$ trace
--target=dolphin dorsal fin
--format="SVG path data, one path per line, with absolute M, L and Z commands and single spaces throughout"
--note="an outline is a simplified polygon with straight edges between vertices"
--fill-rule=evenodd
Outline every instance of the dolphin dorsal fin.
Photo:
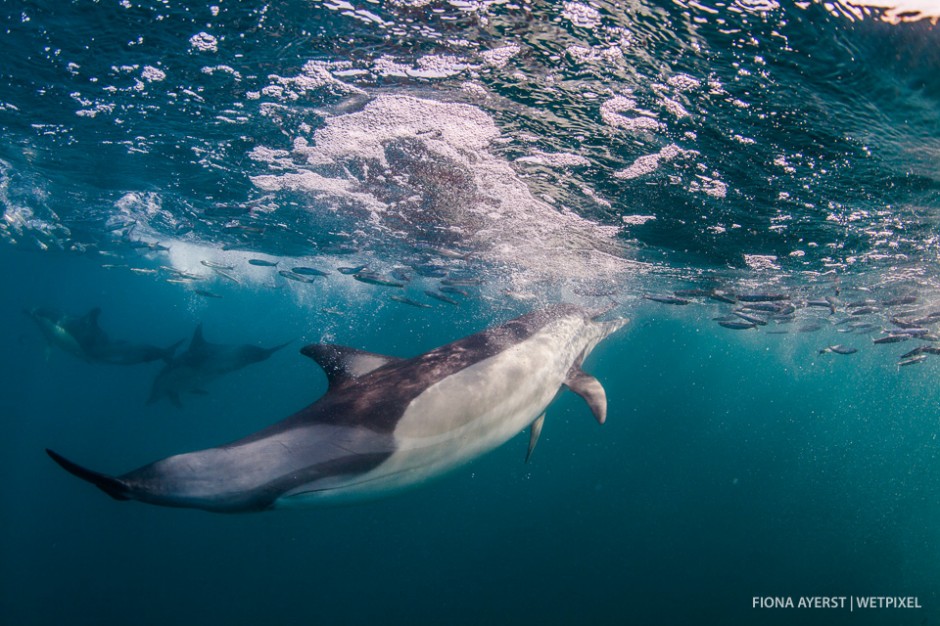
M 603 424 L 606 419 L 607 403 L 605 390 L 599 381 L 582 370 L 577 364 L 570 368 L 564 383 L 567 387 L 582 397 L 588 404 L 599 424 Z
M 398 358 L 364 351 L 349 347 L 331 344 L 311 344 L 301 348 L 301 353 L 309 357 L 322 367 L 327 376 L 331 388 L 364 375 L 388 364 L 403 360 Z
M 190 350 L 197 349 L 205 345 L 205 341 L 203 335 L 202 327 L 202 323 L 199 323 L 196 328 L 193 334 L 190 345 Z
M 101 307 L 93 307 L 85 316 L 86 320 L 89 321 L 92 325 L 97 326 L 99 317 L 101 313 Z

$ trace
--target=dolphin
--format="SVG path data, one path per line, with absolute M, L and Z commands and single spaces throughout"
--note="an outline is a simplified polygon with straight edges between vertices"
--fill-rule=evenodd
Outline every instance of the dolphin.
M 111 340 L 98 324 L 101 308 L 95 307 L 83 316 L 69 315 L 52 309 L 40 308 L 23 310 L 37 325 L 49 343 L 87 362 L 124 365 L 130 365 L 160 360 L 169 361 L 182 341 L 177 342 L 166 348 L 162 348 L 146 344 L 133 343 L 123 340 Z
M 413 486 L 445 473 L 497 447 L 531 425 L 528 455 L 532 452 L 542 427 L 546 409 L 564 385 L 585 399 L 598 422 L 606 421 L 607 397 L 600 381 L 582 371 L 582 362 L 600 341 L 626 324 L 626 318 L 600 322 L 590 311 L 563 303 L 531 313 L 409 359 L 402 359 L 329 344 L 310 344 L 300 351 L 323 367 L 328 379 L 328 392 L 312 404 L 276 424 L 227 445 L 169 457 L 116 477 L 89 470 L 47 449 L 48 455 L 67 471 L 93 484 L 117 500 L 134 500 L 165 506 L 197 508 L 215 512 L 244 512 L 356 500 L 379 496 Z
M 230 373 L 252 364 L 266 360 L 275 352 L 288 344 L 286 343 L 269 348 L 264 348 L 252 345 L 233 345 L 215 344 L 205 341 L 200 323 L 195 330 L 187 350 L 170 360 L 158 374 L 154 380 L 147 404 L 151 404 L 165 396 L 178 408 L 183 406 L 179 395 L 184 392 L 205 394 L 204 386 L 225 374 Z

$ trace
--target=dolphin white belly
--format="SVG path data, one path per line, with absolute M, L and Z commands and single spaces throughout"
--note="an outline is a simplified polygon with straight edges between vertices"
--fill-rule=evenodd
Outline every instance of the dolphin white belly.
M 394 431 L 395 451 L 388 459 L 370 472 L 341 481 L 331 488 L 304 485 L 279 500 L 277 506 L 304 506 L 311 500 L 351 500 L 374 497 L 383 493 L 407 488 L 448 472 L 503 444 L 535 421 L 556 397 L 573 366 L 580 372 L 580 363 L 600 339 L 624 325 L 626 320 L 602 323 L 588 321 L 588 326 L 578 317 L 565 317 L 550 323 L 530 337 L 493 356 L 475 363 L 431 385 L 408 405 Z

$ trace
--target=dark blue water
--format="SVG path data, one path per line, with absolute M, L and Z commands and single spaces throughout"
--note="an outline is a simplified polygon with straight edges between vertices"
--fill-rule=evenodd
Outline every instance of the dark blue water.
M 682 624 L 928 624 L 940 619 L 940 423 L 937 408 L 938 236 L 940 208 L 940 45 L 935 8 L 894 15 L 850 3 L 686 2 L 613 3 L 294 2 L 193 5 L 171 2 L 4 2 L 0 66 L 0 278 L 2 282 L 0 384 L 0 622 L 14 624 L 367 624 Z M 326 378 L 298 348 L 327 341 L 398 356 L 414 355 L 560 300 L 632 318 L 629 327 L 600 345 L 585 366 L 608 390 L 609 420 L 599 427 L 581 398 L 563 391 L 549 409 L 539 447 L 526 465 L 527 433 L 441 479 L 386 499 L 346 506 L 232 516 L 114 501 L 65 473 L 42 452 L 49 447 L 103 472 L 121 473 L 155 459 L 244 437 L 312 402 L 326 391 Z M 76 315 L 101 307 L 100 324 L 112 337 L 163 346 L 191 336 L 199 322 L 212 343 L 290 346 L 181 398 L 183 407 L 146 402 L 160 363 L 121 366 L 86 363 L 48 344 L 22 309 L 46 306 Z M 915 596 L 921 609 L 753 609 L 754 597 Z M 709 297 L 719 294 L 782 294 L 794 311 L 742 312 L 768 323 L 740 331 L 718 326 L 741 307 Z M 301 284 L 277 274 L 298 265 L 330 270 L 329 276 Z M 337 270 L 361 265 L 403 287 L 374 286 Z M 691 287 L 702 291 L 680 307 L 647 300 Z M 919 325 L 927 335 L 883 346 L 872 341 Z M 833 344 L 858 349 L 853 355 L 819 352 Z M 252 258 L 279 262 L 275 269 L 247 264 Z M 899 365 L 918 346 L 923 361 Z M 230 266 L 228 278 L 202 261 Z

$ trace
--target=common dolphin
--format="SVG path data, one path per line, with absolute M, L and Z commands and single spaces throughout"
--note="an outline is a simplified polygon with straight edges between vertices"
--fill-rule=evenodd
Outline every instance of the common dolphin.
M 126 365 L 130 365 L 160 360 L 170 361 L 181 340 L 166 348 L 162 348 L 146 344 L 139 344 L 121 340 L 112 340 L 100 327 L 98 322 L 101 312 L 101 308 L 95 307 L 83 316 L 69 315 L 53 309 L 41 308 L 23 310 L 37 325 L 49 343 L 87 362 Z
M 60 466 L 119 500 L 132 499 L 165 506 L 198 508 L 216 512 L 243 512 L 373 497 L 415 485 L 444 473 L 497 447 L 531 424 L 529 455 L 537 440 L 547 408 L 563 385 L 584 397 L 599 423 L 606 421 L 607 396 L 599 380 L 581 371 L 582 362 L 600 341 L 627 323 L 626 318 L 602 322 L 580 307 L 562 304 L 542 309 L 406 360 L 328 344 L 308 345 L 300 351 L 317 362 L 328 376 L 328 392 L 314 403 L 278 423 L 228 445 L 169 457 L 116 477 L 91 471 L 47 450 Z
M 153 403 L 165 396 L 177 407 L 182 407 L 180 394 L 184 392 L 199 394 L 205 394 L 205 386 L 225 374 L 233 372 L 252 364 L 266 360 L 275 352 L 288 344 L 284 343 L 270 348 L 264 348 L 252 345 L 230 345 L 210 343 L 203 338 L 202 323 L 195 330 L 187 350 L 170 360 L 155 377 L 147 404 Z

